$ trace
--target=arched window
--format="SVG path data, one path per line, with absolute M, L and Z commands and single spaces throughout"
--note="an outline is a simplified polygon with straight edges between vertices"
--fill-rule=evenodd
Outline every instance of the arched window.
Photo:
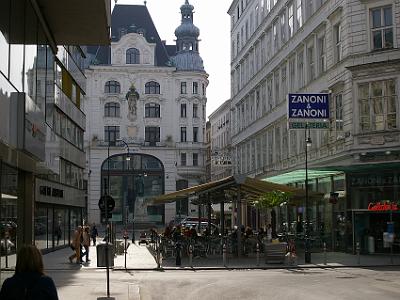
M 145 117 L 148 118 L 160 118 L 160 105 L 156 103 L 149 103 L 145 105 Z
M 145 94 L 160 94 L 160 85 L 159 83 L 154 81 L 150 81 L 145 84 Z
M 126 64 L 140 64 L 140 53 L 138 49 L 134 48 L 131 48 L 126 51 Z
M 105 93 L 120 93 L 121 89 L 120 87 L 120 83 L 117 81 L 111 80 L 113 81 L 110 81 L 106 82 L 105 87 Z
M 104 109 L 104 116 L 107 117 L 119 117 L 120 115 L 120 104 L 116 102 L 108 102 L 110 103 L 106 103 Z

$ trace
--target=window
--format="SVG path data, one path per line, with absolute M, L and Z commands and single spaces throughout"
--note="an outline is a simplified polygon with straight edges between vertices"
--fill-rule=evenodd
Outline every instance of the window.
M 156 142 L 160 142 L 160 127 L 154 126 L 147 126 L 149 127 L 145 127 L 145 142 L 150 144 L 148 145 L 150 146 L 156 146 Z
M 115 102 L 109 102 L 111 103 L 106 103 L 104 109 L 104 116 L 107 117 L 120 117 L 120 104 Z
M 294 18 L 293 3 L 291 3 L 288 7 L 288 37 L 291 38 L 293 36 L 294 32 Z
M 302 0 L 297 0 L 296 9 L 296 17 L 297 25 L 297 29 L 301 28 L 303 24 L 302 7 Z
M 192 91 L 193 94 L 198 94 L 198 83 L 197 82 L 193 82 Z
M 145 105 L 145 117 L 148 118 L 160 118 L 160 105 L 156 103 L 149 103 Z
M 185 127 L 181 127 L 181 142 L 186 142 L 187 140 L 187 128 Z
M 360 119 L 359 118 L 361 132 L 378 131 L 396 129 L 397 127 L 397 115 L 396 106 L 397 100 L 395 79 L 393 80 L 378 81 L 360 84 L 358 88 L 359 107 Z
M 326 71 L 326 57 L 325 40 L 325 36 L 321 36 L 323 37 L 319 37 L 317 41 L 318 53 L 318 60 L 319 58 L 318 67 L 318 73 L 321 74 Z
M 180 113 L 181 118 L 186 118 L 187 116 L 187 111 L 186 107 L 187 107 L 186 103 L 182 103 L 181 106 L 181 115 Z
M 107 81 L 105 85 L 105 89 L 104 92 L 107 93 L 120 93 L 120 83 L 117 81 L 111 80 L 113 81 Z
M 203 96 L 206 95 L 206 88 L 204 83 L 202 83 L 202 94 Z
M 160 94 L 160 85 L 159 83 L 154 81 L 150 81 L 145 84 L 145 94 Z
M 202 107 L 202 115 L 203 119 L 206 119 L 206 107 L 204 104 Z
M 277 104 L 280 103 L 281 98 L 280 95 L 280 81 L 279 70 L 277 70 L 274 74 L 274 78 L 275 92 L 274 96 L 276 105 Z
M 181 82 L 181 94 L 187 94 L 187 86 L 186 82 Z
M 313 45 L 309 47 L 307 51 L 308 65 L 307 63 L 308 69 L 308 80 L 309 82 L 315 79 L 315 66 L 314 49 L 314 45 Z
M 372 46 L 373 50 L 389 48 L 393 48 L 393 29 L 392 10 L 392 6 L 387 6 L 389 7 L 384 7 L 372 9 L 371 12 L 372 26 L 371 30 L 372 36 Z
M 343 129 L 343 107 L 342 94 L 340 93 L 341 94 L 336 94 L 334 100 L 335 98 L 335 104 L 334 102 L 335 108 L 335 127 L 336 131 L 342 131 Z
M 193 118 L 197 118 L 198 116 L 198 104 L 193 104 Z
M 186 154 L 187 153 L 181 153 L 181 166 L 186 166 L 187 165 Z
M 304 85 L 304 70 L 303 55 L 303 51 L 301 51 L 298 53 L 297 60 L 297 71 L 298 83 L 298 87 L 299 89 L 303 87 Z
M 286 16 L 285 11 L 284 11 L 281 16 L 280 18 L 281 22 L 280 26 L 281 32 L 281 38 L 282 44 L 286 42 Z
M 134 48 L 131 48 L 126 51 L 126 64 L 140 64 L 140 53 L 138 49 Z
M 104 139 L 107 143 L 108 141 L 110 145 L 115 146 L 116 141 L 119 139 L 120 135 L 120 127 L 118 126 L 105 126 L 104 131 Z
M 335 45 L 334 50 L 334 54 L 335 62 L 339 62 L 342 58 L 342 41 L 341 30 L 341 26 L 340 24 L 336 24 L 333 29 L 334 39 L 334 43 Z
M 284 102 L 287 97 L 287 70 L 286 63 L 281 69 L 281 86 L 282 94 L 281 98 Z
M 199 130 L 199 128 L 197 127 L 193 127 L 193 142 L 199 142 L 198 136 Z
M 193 166 L 198 166 L 198 153 L 193 153 Z
M 291 92 L 291 93 L 295 91 L 295 58 L 293 55 L 289 60 L 289 77 L 290 75 L 289 83 L 290 85 L 289 92 Z
M 279 20 L 276 20 L 273 24 L 273 37 L 274 49 L 274 53 L 276 53 L 279 48 L 278 32 L 278 28 Z

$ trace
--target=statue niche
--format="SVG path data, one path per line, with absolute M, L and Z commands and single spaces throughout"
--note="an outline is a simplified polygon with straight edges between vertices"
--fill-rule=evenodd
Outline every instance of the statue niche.
M 137 116 L 137 102 L 139 98 L 139 94 L 136 89 L 133 83 L 126 95 L 126 99 L 128 102 L 128 107 L 129 109 L 128 114 L 127 116 L 130 121 L 135 121 Z

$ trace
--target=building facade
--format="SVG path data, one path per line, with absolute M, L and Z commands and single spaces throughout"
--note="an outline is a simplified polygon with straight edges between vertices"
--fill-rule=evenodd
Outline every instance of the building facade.
M 85 77 L 83 73 L 84 53 L 80 47 L 71 45 L 90 44 L 108 44 L 109 34 L 110 1 L 97 1 L 95 6 L 88 3 L 78 5 L 78 1 L 59 1 L 56 5 L 40 0 L 26 0 L 24 1 L 2 1 L 0 5 L 0 119 L 2 123 L 0 131 L 0 211 L 1 269 L 15 266 L 15 254 L 21 244 L 34 244 L 43 251 L 49 251 L 69 244 L 71 233 L 78 225 L 82 224 L 86 207 L 84 184 L 85 155 L 83 147 L 83 135 L 85 128 L 85 117 L 83 110 L 85 91 Z M 71 20 L 64 13 L 65 7 L 71 5 L 75 7 L 70 10 L 78 19 Z M 79 22 L 87 18 L 91 21 Z
M 354 251 L 356 242 L 361 242 L 362 251 L 367 251 L 367 237 L 372 236 L 375 240 L 375 251 L 385 252 L 382 235 L 390 218 L 396 219 L 395 231 L 399 232 L 399 215 L 393 211 L 380 212 L 372 211 L 368 208 L 379 202 L 397 202 L 399 197 L 399 179 L 400 145 L 399 134 L 400 50 L 400 2 L 395 0 L 369 1 L 352 0 L 348 1 L 313 0 L 258 0 L 252 1 L 234 0 L 229 10 L 232 22 L 231 33 L 231 102 L 232 154 L 235 158 L 234 174 L 245 174 L 278 182 L 304 187 L 306 137 L 313 141 L 308 149 L 309 185 L 313 189 L 327 194 L 321 202 L 313 204 L 309 211 L 313 234 L 326 241 L 332 248 L 347 251 Z M 287 123 L 287 93 L 316 93 L 321 92 L 330 93 L 330 130 L 289 130 Z M 304 221 L 304 204 L 288 208 L 290 230 L 300 232 Z M 337 201 L 329 196 L 332 191 L 339 196 Z
M 112 216 L 112 221 L 125 224 L 135 222 L 135 226 L 162 225 L 176 219 L 192 214 L 196 215 L 197 208 L 189 203 L 188 199 L 165 205 L 153 205 L 148 201 L 151 197 L 205 182 L 205 171 L 206 149 L 205 144 L 206 110 L 206 90 L 208 81 L 199 52 L 199 30 L 193 23 L 193 6 L 186 1 L 181 7 L 182 22 L 175 32 L 177 45 L 167 45 L 159 36 L 145 5 L 116 5 L 112 13 L 112 40 L 111 47 L 93 47 L 88 50 L 88 57 L 92 60 L 86 72 L 88 77 L 87 125 L 86 137 L 87 157 L 89 172 L 89 221 L 99 222 L 101 217 L 98 205 L 99 198 L 107 193 L 112 196 L 116 203 Z

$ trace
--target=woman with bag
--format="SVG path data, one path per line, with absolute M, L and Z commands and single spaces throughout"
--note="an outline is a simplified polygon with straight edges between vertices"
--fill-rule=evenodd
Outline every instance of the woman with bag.
M 23 245 L 18 252 L 15 270 L 15 274 L 10 278 L 6 279 L 3 284 L 0 293 L 0 300 L 22 300 L 24 299 L 29 300 L 37 299 L 44 300 L 58 300 L 57 290 L 52 279 L 44 274 L 44 267 L 41 252 L 33 245 Z

